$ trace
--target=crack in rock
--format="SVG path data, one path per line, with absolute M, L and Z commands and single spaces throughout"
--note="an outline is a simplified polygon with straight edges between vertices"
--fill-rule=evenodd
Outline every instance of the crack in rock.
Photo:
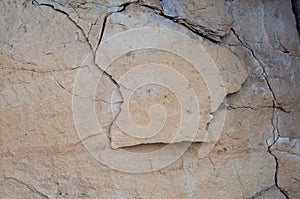
M 54 5 L 46 3 L 42 3 L 37 0 L 32 0 L 32 4 L 49 7 L 56 11 L 61 13 L 65 15 L 80 31 L 83 35 L 92 53 L 93 57 L 92 56 L 93 63 L 106 76 L 108 76 L 113 83 L 118 89 L 121 99 L 123 99 L 122 95 L 119 89 L 120 87 L 116 80 L 114 80 L 112 76 L 98 66 L 96 62 L 96 53 L 102 41 L 105 31 L 108 17 L 116 13 L 120 13 L 126 10 L 128 6 L 132 4 L 136 4 L 141 6 L 146 7 L 152 10 L 157 14 L 174 22 L 175 23 L 185 27 L 194 33 L 209 41 L 216 44 L 220 44 L 220 37 L 216 37 L 214 33 L 210 30 L 209 30 L 204 27 L 190 23 L 187 19 L 183 19 L 178 17 L 173 17 L 165 14 L 164 10 L 151 6 L 142 3 L 138 0 L 124 3 L 120 5 L 118 5 L 119 9 L 117 11 L 113 11 L 106 14 L 103 20 L 102 27 L 100 31 L 98 42 L 94 51 L 88 36 L 84 32 L 83 28 L 73 19 L 70 16 L 67 12 L 61 9 Z M 113 119 L 110 125 L 110 129 L 113 124 L 116 120 L 118 116 L 121 111 L 122 100 L 117 108 L 118 110 Z M 58 85 L 72 95 L 74 94 L 71 92 L 58 82 L 56 82 Z
M 102 70 L 95 62 L 96 51 L 98 50 L 104 36 L 108 17 L 113 14 L 125 11 L 130 4 L 137 4 L 141 6 L 146 7 L 152 10 L 157 14 L 177 24 L 185 27 L 192 32 L 209 41 L 218 45 L 222 45 L 222 37 L 218 35 L 213 31 L 204 26 L 192 23 L 192 22 L 185 18 L 181 18 L 177 16 L 171 16 L 167 14 L 163 8 L 155 7 L 142 3 L 139 1 L 129 2 L 119 5 L 119 9 L 117 11 L 109 12 L 100 23 L 102 23 L 102 27 L 99 31 L 99 39 L 95 49 L 94 49 L 90 40 L 90 33 L 93 25 L 98 24 L 98 19 L 92 23 L 91 27 L 87 33 L 84 32 L 84 28 L 65 11 L 58 8 L 54 5 L 39 2 L 39 0 L 32 0 L 32 4 L 40 6 L 46 6 L 66 16 L 77 28 L 83 34 L 88 45 L 93 55 L 93 62 L 104 75 L 108 76 L 115 86 L 116 85 L 120 89 L 120 85 L 107 72 Z M 279 162 L 276 156 L 272 153 L 271 148 L 277 142 L 280 137 L 278 127 L 278 122 L 279 118 L 278 114 L 279 110 L 290 113 L 278 104 L 278 103 L 267 73 L 264 66 L 251 48 L 241 40 L 238 34 L 232 29 L 233 34 L 237 37 L 242 46 L 249 50 L 254 58 L 259 64 L 262 70 L 262 75 L 272 96 L 273 100 L 272 99 L 273 105 L 273 113 L 271 122 L 273 127 L 273 138 L 272 142 L 268 143 L 268 153 L 274 157 L 276 166 L 274 179 L 275 181 L 275 185 L 264 189 L 255 194 L 253 198 L 261 195 L 267 191 L 274 188 L 278 188 L 283 195 L 287 198 L 289 198 L 283 189 L 278 186 L 278 180 L 277 178 L 278 174 Z M 43 198 L 51 198 L 39 191 L 33 186 L 13 177 L 9 177 L 4 179 L 13 181 L 23 185 L 34 193 L 39 194 Z M 299 22 L 300 18 L 299 13 L 299 0 L 292 0 L 293 9 L 296 19 L 298 32 L 300 37 L 300 26 Z M 61 70 L 45 71 L 40 71 L 35 69 L 15 68 L 9 68 L 11 69 L 39 73 L 49 73 Z M 229 109 L 251 109 L 255 110 L 255 108 L 248 106 L 240 106 L 238 107 L 228 106 Z M 55 80 L 59 87 L 74 95 L 74 94 L 58 81 Z M 116 113 L 114 120 L 110 123 L 112 125 L 118 116 Z M 59 196 L 65 194 L 64 192 L 60 192 Z M 68 70 L 73 70 L 80 67 L 76 67 Z M 95 134 L 83 139 L 89 138 L 97 134 Z M 283 45 L 282 48 L 287 51 Z M 152 165 L 152 161 L 148 162 Z M 106 101 L 102 102 L 111 103 Z M 2 69 L 8 69 L 7 67 Z M 119 104 L 122 104 L 120 100 Z
M 284 196 L 288 199 L 289 199 L 289 198 L 286 192 L 280 187 L 279 188 L 278 181 L 278 173 L 279 165 L 278 158 L 272 153 L 271 148 L 274 145 L 272 145 L 268 147 L 268 151 L 273 157 L 275 161 L 275 173 L 274 178 L 276 187 L 277 187 Z M 276 143 L 277 139 L 276 141 L 272 144 Z
M 278 171 L 279 165 L 277 157 L 272 153 L 271 148 L 277 141 L 280 135 L 279 133 L 278 126 L 278 111 L 277 109 L 287 112 L 284 108 L 278 105 L 276 97 L 269 81 L 267 72 L 266 71 L 263 65 L 259 59 L 256 56 L 254 51 L 242 41 L 238 34 L 237 34 L 233 28 L 231 28 L 231 29 L 233 33 L 244 48 L 248 49 L 253 57 L 258 63 L 262 70 L 262 75 L 264 78 L 269 90 L 271 93 L 273 100 L 273 111 L 271 123 L 273 127 L 273 138 L 272 142 L 269 142 L 269 140 L 266 140 L 266 141 L 268 148 L 268 152 L 274 158 L 275 162 L 275 170 L 274 179 L 276 187 L 280 190 L 280 191 L 287 199 L 289 198 L 285 191 L 280 187 L 279 188 L 277 176 L 278 176 Z
M 138 1 L 131 2 L 127 2 L 122 4 L 118 6 L 117 7 L 121 8 L 117 11 L 108 13 L 104 18 L 102 28 L 100 32 L 100 37 L 97 45 L 95 50 L 94 51 L 92 45 L 90 42 L 88 37 L 84 32 L 82 27 L 75 21 L 71 18 L 67 12 L 62 10 L 58 8 L 54 5 L 45 3 L 42 3 L 37 0 L 32 0 L 32 4 L 34 5 L 43 6 L 49 7 L 56 11 L 61 13 L 67 17 L 80 31 L 84 36 L 87 43 L 91 51 L 93 56 L 92 61 L 93 59 L 93 64 L 100 70 L 104 73 L 104 75 L 108 76 L 115 86 L 120 87 L 117 82 L 113 79 L 111 75 L 110 75 L 105 71 L 100 68 L 96 63 L 95 61 L 96 59 L 96 53 L 102 41 L 103 36 L 105 31 L 107 19 L 109 16 L 115 13 L 117 13 L 125 11 L 128 6 L 132 4 L 137 2 Z M 74 94 L 59 83 L 56 81 L 57 84 L 62 88 L 71 94 L 74 95 Z M 34 69 L 33 72 L 35 72 Z M 79 97 L 81 96 L 76 96 Z
M 260 196 L 261 196 L 268 191 L 278 187 L 275 186 L 277 185 L 273 185 L 273 186 L 268 187 L 264 189 L 263 189 L 252 196 L 252 197 L 246 199 L 254 199 Z
M 58 8 L 54 5 L 45 3 L 42 3 L 37 0 L 32 0 L 32 4 L 34 5 L 43 6 L 49 7 L 58 12 L 66 16 L 80 31 L 84 36 L 87 43 L 88 43 L 89 47 L 92 50 L 93 49 L 88 37 L 87 36 L 84 32 L 82 28 L 77 22 L 73 20 L 67 12 L 62 10 Z
M 121 88 L 116 81 L 107 72 L 102 70 L 95 62 L 96 53 L 102 41 L 104 35 L 108 17 L 113 14 L 118 13 L 125 11 L 128 6 L 132 4 L 138 4 L 141 6 L 146 7 L 152 10 L 157 14 L 172 21 L 177 24 L 181 25 L 185 27 L 194 33 L 211 42 L 217 44 L 221 44 L 221 37 L 216 37 L 212 31 L 201 26 L 193 24 L 186 19 L 181 18 L 167 15 L 164 10 L 150 5 L 144 4 L 139 1 L 127 2 L 117 7 L 121 8 L 117 11 L 111 12 L 107 14 L 104 18 L 100 35 L 98 43 L 94 51 L 93 48 L 89 40 L 88 35 L 85 34 L 81 26 L 72 19 L 67 12 L 64 11 L 57 8 L 53 5 L 44 3 L 40 3 L 36 0 L 33 0 L 32 2 L 41 6 L 45 6 L 50 7 L 56 11 L 61 13 L 67 16 L 70 21 L 78 28 L 85 37 L 85 39 L 90 49 L 93 54 L 93 62 L 105 75 L 109 77 L 112 82 L 119 88 Z M 278 167 L 279 167 L 277 157 L 272 153 L 270 149 L 272 145 L 276 142 L 279 136 L 277 124 L 278 124 L 278 117 L 277 108 L 285 112 L 284 108 L 279 106 L 275 95 L 273 91 L 270 83 L 268 79 L 268 75 L 265 69 L 258 58 L 256 56 L 253 50 L 245 44 L 242 41 L 232 27 L 232 32 L 237 38 L 243 47 L 249 50 L 254 58 L 259 64 L 262 70 L 262 74 L 270 91 L 272 95 L 273 101 L 273 115 L 272 119 L 273 131 L 273 142 L 270 144 L 268 144 L 268 152 L 274 157 L 276 165 L 275 176 L 274 175 L 275 183 L 276 187 L 288 198 L 286 194 L 278 185 L 277 181 Z M 121 110 L 119 107 L 119 112 L 115 116 L 109 128 L 110 129 L 117 117 Z M 251 107 L 228 107 L 233 109 L 240 108 L 247 108 L 254 109 Z M 60 83 L 59 86 L 66 90 Z M 120 105 L 121 108 L 121 102 Z
M 11 180 L 21 184 L 28 188 L 28 189 L 34 193 L 38 194 L 39 195 L 43 198 L 50 199 L 50 197 L 43 193 L 39 191 L 35 188 L 28 184 L 20 180 L 13 177 L 8 177 L 4 179 L 4 181 Z
M 138 0 L 138 4 L 143 7 L 146 7 L 154 11 L 154 13 L 159 15 L 174 22 L 175 23 L 185 27 L 186 28 L 197 35 L 211 42 L 216 44 L 220 44 L 222 38 L 221 36 L 217 36 L 215 32 L 206 28 L 207 27 L 202 26 L 198 24 L 194 24 L 189 21 L 189 20 L 175 16 L 171 16 L 166 14 L 163 9 L 161 9 L 157 7 L 142 3 L 139 1 Z
M 100 33 L 100 37 L 96 48 L 94 52 L 95 53 L 96 53 L 102 40 L 106 26 L 107 20 L 108 17 L 113 14 L 122 12 L 126 10 L 128 6 L 132 4 L 135 4 L 139 1 L 135 1 L 131 2 L 127 2 L 122 4 L 117 7 L 121 8 L 117 11 L 108 13 L 104 18 L 102 28 Z M 110 75 L 109 75 L 113 81 L 117 84 L 115 80 L 114 81 Z M 106 74 L 108 75 L 107 72 Z M 95 56 L 94 57 L 95 59 Z

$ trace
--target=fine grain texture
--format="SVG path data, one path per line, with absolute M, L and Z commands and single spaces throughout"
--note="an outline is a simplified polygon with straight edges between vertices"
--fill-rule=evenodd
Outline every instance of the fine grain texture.
M 73 198 L 129 198 L 133 199 L 158 198 L 237 198 L 279 198 L 300 199 L 300 68 L 299 1 L 265 0 L 224 0 L 177 0 L 115 0 L 111 1 L 81 0 L 1 0 L 0 8 L 0 198 L 44 198 L 48 199 Z

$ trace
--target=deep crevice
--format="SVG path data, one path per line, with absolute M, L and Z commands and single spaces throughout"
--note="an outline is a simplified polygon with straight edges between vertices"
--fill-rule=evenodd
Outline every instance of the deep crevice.
M 271 150 L 271 146 L 274 146 L 272 145 L 268 147 L 268 151 L 273 158 L 274 158 L 276 166 L 275 167 L 275 174 L 274 178 L 276 187 L 277 187 L 284 196 L 288 199 L 289 199 L 289 198 L 285 190 L 282 189 L 278 184 L 278 175 L 279 163 L 277 157 L 273 154 Z M 273 145 L 275 143 L 274 141 Z
M 292 8 L 294 15 L 295 15 L 296 25 L 299 37 L 300 37 L 300 0 L 291 0 Z
M 127 2 L 117 7 L 120 7 L 120 10 L 113 12 L 108 13 L 104 18 L 101 31 L 100 30 L 100 35 L 97 46 L 96 47 L 95 51 L 93 51 L 93 62 L 104 74 L 108 76 L 113 83 L 113 84 L 119 88 L 121 88 L 120 87 L 116 80 L 114 80 L 112 76 L 105 71 L 106 70 L 101 69 L 101 67 L 96 64 L 96 53 L 103 39 L 104 34 L 107 22 L 108 17 L 113 14 L 122 12 L 126 10 L 128 6 L 132 4 L 136 4 L 137 2 L 138 1 L 135 1 L 131 2 Z
M 97 52 L 98 48 L 102 41 L 104 34 L 106 26 L 107 20 L 108 17 L 113 14 L 122 12 L 126 10 L 128 6 L 132 4 L 136 4 L 138 2 L 136 1 L 132 2 L 127 2 L 118 6 L 119 8 L 120 6 L 120 10 L 113 12 L 108 13 L 104 18 L 101 31 L 100 30 L 100 35 L 98 43 L 94 52 L 95 53 Z

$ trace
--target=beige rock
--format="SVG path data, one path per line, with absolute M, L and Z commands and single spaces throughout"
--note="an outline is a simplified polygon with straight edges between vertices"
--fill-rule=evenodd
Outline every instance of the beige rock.
M 265 189 L 267 190 L 261 190 L 263 191 L 256 193 L 258 194 L 255 194 L 254 198 L 260 199 L 269 198 L 283 199 L 286 198 L 283 194 L 284 193 L 280 192 L 276 186 L 272 186 L 272 187 Z
M 278 179 L 278 184 L 286 194 L 287 195 L 291 198 L 299 198 L 299 191 L 298 191 L 300 175 L 299 169 L 300 163 L 299 158 L 300 152 L 299 154 L 300 148 L 300 140 L 298 139 L 290 139 L 286 137 L 284 138 L 279 138 L 275 145 L 271 148 L 272 152 L 277 158 L 279 166 L 278 169 L 278 174 L 277 181 Z
M 229 33 L 230 29 L 231 22 L 231 16 L 228 12 L 226 6 L 226 2 L 222 0 L 216 0 L 210 1 L 206 0 L 196 1 L 192 0 L 182 1 L 164 0 L 160 1 L 154 0 L 145 0 L 141 1 L 141 5 L 148 5 L 162 11 L 161 12 L 165 15 L 178 19 L 182 23 L 187 25 L 198 32 L 214 40 L 220 41 L 222 37 Z
M 222 102 L 226 94 L 238 91 L 245 80 L 247 74 L 237 57 L 228 50 L 222 47 L 208 43 L 194 41 L 183 37 L 178 31 L 182 28 L 170 27 L 177 32 L 166 30 L 158 30 L 154 27 L 169 28 L 165 23 L 159 24 L 158 18 L 150 15 L 146 12 L 136 12 L 137 6 L 133 6 L 124 14 L 116 14 L 108 18 L 109 22 L 104 37 L 104 42 L 100 45 L 96 55 L 96 64 L 112 76 L 119 85 L 123 100 L 120 111 L 111 127 L 111 143 L 113 148 L 136 145 L 146 143 L 172 143 L 184 141 L 201 142 L 215 142 L 219 136 L 214 137 L 208 135 L 207 126 L 213 117 L 211 113 L 215 112 Z M 127 45 L 128 43 L 139 48 L 152 48 L 147 50 L 134 49 Z M 141 18 L 141 24 L 137 24 L 131 17 Z M 157 103 L 167 107 L 165 111 L 158 109 Z M 113 53 L 109 50 L 116 45 L 120 46 Z M 119 24 L 126 28 L 121 30 Z M 132 28 L 144 27 L 138 30 Z M 168 37 L 163 43 L 163 37 Z M 192 96 L 197 96 L 194 102 Z M 173 94 L 177 99 L 172 99 Z M 129 33 L 135 36 L 127 36 Z M 201 58 L 196 54 L 202 54 Z M 190 52 L 185 50 L 190 48 Z M 197 42 L 197 46 L 193 43 Z M 189 111 L 200 109 L 197 111 Z
M 206 36 L 211 39 L 222 38 L 219 43 L 210 42 L 186 28 L 179 21 L 175 22 L 160 15 L 161 4 L 157 1 L 140 1 L 127 6 L 120 6 L 126 1 L 39 1 L 40 5 L 34 1 L 0 1 L 0 113 L 0 198 L 205 198 L 287 198 L 299 198 L 299 152 L 298 109 L 299 105 L 298 70 L 299 60 L 297 52 L 298 38 L 290 1 L 226 1 L 226 13 L 222 1 L 218 1 L 213 8 L 207 1 L 196 1 L 195 5 L 204 7 L 200 14 L 182 1 L 176 4 L 187 5 L 169 11 L 184 17 L 198 27 L 196 31 L 218 29 L 216 35 L 210 30 Z M 217 107 L 224 99 L 210 97 L 214 110 L 208 124 L 209 139 L 218 138 L 218 142 L 205 142 L 165 144 L 145 144 L 111 149 L 110 129 L 123 104 L 121 92 L 128 92 L 118 83 L 129 84 L 118 78 L 136 62 L 150 60 L 163 61 L 184 75 L 196 70 L 180 57 L 170 53 L 147 50 L 126 53 L 115 60 L 105 74 L 94 62 L 94 52 L 102 34 L 102 39 L 98 54 L 109 38 L 132 28 L 141 28 L 145 26 L 167 28 L 191 37 L 197 45 L 203 46 L 221 72 L 224 83 L 222 87 L 227 95 L 224 107 Z M 171 108 L 179 102 L 173 94 L 164 99 L 164 94 L 171 94 L 170 89 L 158 85 L 151 87 L 156 94 L 148 98 L 147 87 L 142 84 L 131 97 L 132 116 L 135 121 L 144 125 L 148 120 L 143 107 L 147 110 L 151 103 L 164 104 L 172 120 L 178 119 L 176 113 L 179 109 Z M 126 39 L 101 53 L 97 58 L 108 58 L 123 49 Z M 205 77 L 199 78 L 198 73 L 192 79 L 189 75 L 187 79 L 197 86 L 191 87 L 200 90 Z M 225 106 L 226 114 L 221 136 L 217 131 L 222 123 Z M 267 140 L 273 141 L 278 138 L 270 149 L 273 156 L 268 152 Z M 142 7 L 142 3 L 149 4 L 158 10 Z M 159 43 L 172 41 L 171 34 Z M 174 128 L 175 123 L 167 123 L 166 129 Z M 222 26 L 229 18 L 233 29 L 229 25 Z M 273 100 L 277 101 L 277 108 L 273 108 Z M 115 81 L 110 77 L 110 73 L 120 82 Z M 245 67 L 249 76 L 246 81 Z M 128 46 L 139 44 L 128 42 Z M 176 61 L 168 63 L 169 58 Z M 176 66 L 177 62 L 185 67 Z M 132 76 L 138 80 L 144 78 Z M 138 98 L 148 99 L 142 102 Z M 102 21 L 108 14 L 107 21 Z M 210 110 L 203 106 L 202 110 Z
M 112 146 L 129 146 L 142 143 L 171 143 L 183 141 L 200 141 L 206 139 L 202 132 L 206 132 L 206 125 L 211 119 L 210 112 L 211 112 L 209 91 L 204 81 L 195 69 L 189 64 L 178 57 L 167 53 L 152 50 L 134 53 L 127 58 L 122 58 L 111 65 L 112 69 L 108 71 L 118 83 L 123 97 L 124 103 L 128 103 L 128 110 L 126 105 L 121 105 L 121 111 L 112 127 L 111 132 Z M 160 110 L 156 110 L 154 105 L 161 104 L 165 110 L 165 116 Z M 192 97 L 196 95 L 198 101 L 188 100 L 187 97 Z M 196 136 L 194 132 L 198 129 L 202 131 Z M 128 117 L 132 117 L 133 123 L 131 123 Z M 151 77 L 148 80 L 144 81 L 147 77 Z M 197 115 L 201 114 L 201 120 Z M 194 122 L 196 126 L 190 124 Z M 135 142 L 130 141 L 132 138 Z M 125 76 L 127 71 L 128 76 Z M 130 115 L 127 115 L 127 110 Z M 198 109 L 200 111 L 193 111 Z M 173 79 L 173 81 L 167 81 Z
M 300 110 L 296 108 L 294 110 L 293 108 L 290 112 L 286 113 L 288 112 L 279 111 L 278 114 L 278 130 L 280 135 L 284 137 L 288 137 L 294 139 L 300 138 Z
M 45 145 L 39 149 L 27 153 L 27 157 L 21 157 L 19 152 L 15 152 L 13 157 L 10 153 L 2 156 L 0 161 L 1 169 L 0 175 L 3 179 L 0 184 L 1 196 L 17 197 L 22 194 L 21 189 L 31 197 L 42 198 L 41 194 L 45 195 L 51 199 L 64 196 L 66 198 L 88 197 L 95 198 L 100 197 L 116 198 L 121 197 L 130 198 L 135 197 L 148 198 L 190 198 L 199 198 L 203 196 L 211 198 L 249 198 L 266 189 L 274 185 L 275 162 L 265 149 L 264 140 L 272 133 L 270 121 L 271 111 L 265 110 L 259 111 L 239 109 L 241 110 L 228 111 L 228 116 L 225 125 L 225 131 L 215 149 L 205 158 L 199 160 L 197 145 L 191 147 L 182 158 L 165 168 L 155 172 L 140 174 L 134 174 L 116 171 L 97 162 L 84 147 L 81 143 L 75 144 L 70 143 L 62 147 Z M 145 152 L 145 146 L 138 146 L 129 150 L 139 152 Z M 265 125 L 261 128 L 257 125 L 258 121 Z M 259 135 L 255 134 L 259 128 L 261 130 Z M 24 188 L 17 190 L 18 186 Z M 15 139 L 10 143 L 16 143 Z M 127 164 L 133 164 L 128 160 Z M 139 161 L 134 164 L 141 164 Z M 259 120 L 252 119 L 257 117 Z
M 266 1 L 262 2 L 249 1 L 245 2 L 233 2 L 232 6 L 234 23 L 233 26 L 234 33 L 243 44 L 247 48 L 252 51 L 253 59 L 259 62 L 260 69 L 263 69 L 262 77 L 267 81 L 269 89 L 272 93 L 274 104 L 280 108 L 275 108 L 273 122 L 275 143 L 279 134 L 279 141 L 285 136 L 291 137 L 283 139 L 291 139 L 299 137 L 298 125 L 299 121 L 298 113 L 299 101 L 299 90 L 297 82 L 299 81 L 299 31 L 297 33 L 295 17 L 290 1 L 276 1 L 270 2 Z M 297 176 L 299 176 L 299 169 L 295 168 L 298 164 L 299 154 L 292 155 L 282 152 L 275 151 L 271 152 L 277 157 L 278 161 L 277 181 L 278 186 L 284 191 L 289 198 L 298 198 L 298 191 L 295 190 L 294 186 L 297 186 Z M 247 106 L 249 107 L 256 108 L 255 106 Z M 235 101 L 236 97 L 231 100 Z
M 134 1 L 125 2 L 124 0 L 102 1 L 92 1 L 80 0 L 64 1 L 42 0 L 36 0 L 35 2 L 46 6 L 53 7 L 57 10 L 66 13 L 67 17 L 69 18 L 71 22 L 75 24 L 83 34 L 85 38 L 89 41 L 90 46 L 94 52 L 97 48 L 101 38 L 101 34 L 106 17 L 112 13 L 117 12 L 122 9 L 122 4 Z
M 290 1 L 261 2 L 251 1 L 245 2 L 232 2 L 232 12 L 234 20 L 233 28 L 236 34 L 243 43 L 243 44 L 252 50 L 256 60 L 258 60 L 260 66 L 264 68 L 268 80 L 272 90 L 276 98 L 277 104 L 287 110 L 291 110 L 293 106 L 299 107 L 299 84 L 295 83 L 300 80 L 299 71 L 299 46 L 300 42 L 296 27 L 296 23 L 292 8 Z

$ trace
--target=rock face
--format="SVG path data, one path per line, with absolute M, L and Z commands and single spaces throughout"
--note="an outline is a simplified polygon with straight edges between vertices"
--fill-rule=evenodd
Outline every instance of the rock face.
M 49 0 L 17 1 L 5 0 L 0 2 L 0 97 L 0 198 L 211 198 L 300 198 L 300 125 L 300 75 L 299 4 L 298 0 L 286 1 L 221 1 L 197 0 L 177 1 L 173 0 L 107 1 L 81 0 Z

